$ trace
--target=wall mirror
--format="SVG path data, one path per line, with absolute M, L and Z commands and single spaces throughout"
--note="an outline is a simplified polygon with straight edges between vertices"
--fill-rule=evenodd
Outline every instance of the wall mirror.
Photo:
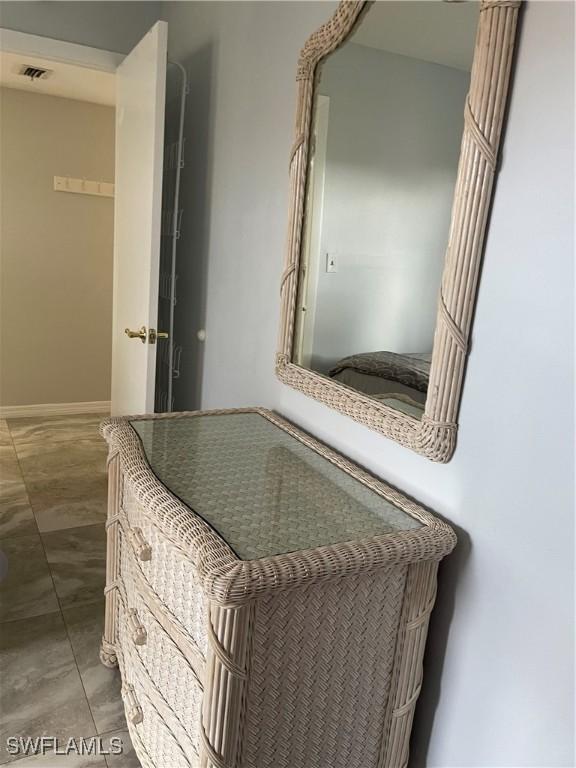
M 519 0 L 488 0 L 461 2 L 446 0 L 382 0 L 378 2 L 341 2 L 333 18 L 310 37 L 300 56 L 297 78 L 299 87 L 295 145 L 290 159 L 291 199 L 287 260 L 282 279 L 282 318 L 276 371 L 281 380 L 434 460 L 448 461 L 455 447 L 458 411 L 479 269 L 509 81 Z

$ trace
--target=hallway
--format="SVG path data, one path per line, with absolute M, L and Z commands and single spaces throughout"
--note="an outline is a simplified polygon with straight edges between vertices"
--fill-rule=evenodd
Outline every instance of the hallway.
M 43 766 L 57 768 L 138 768 L 139 764 L 133 752 L 124 719 L 118 671 L 105 668 L 97 658 L 104 614 L 106 487 L 106 447 L 98 432 L 101 414 L 62 417 L 9 419 L 0 423 L 0 677 L 2 681 L 0 720 L 0 765 L 15 762 L 20 766 Z M 6 738 L 20 736 L 59 737 L 61 748 L 71 739 L 101 736 L 104 750 L 110 737 L 121 737 L 124 747 L 123 755 L 30 757 L 11 755 L 6 751 Z

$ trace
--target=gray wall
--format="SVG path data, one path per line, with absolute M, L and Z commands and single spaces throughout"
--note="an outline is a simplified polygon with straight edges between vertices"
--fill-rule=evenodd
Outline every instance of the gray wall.
M 272 374 L 279 308 L 279 282 L 286 238 L 287 168 L 295 106 L 295 67 L 299 50 L 308 34 L 332 12 L 332 3 L 176 3 L 168 9 L 171 54 L 194 68 L 188 134 L 198 166 L 186 169 L 189 199 L 200 203 L 188 209 L 188 246 L 206 281 L 206 341 L 202 407 L 260 404 L 274 408 L 444 515 L 459 528 L 459 549 L 442 567 L 437 611 L 432 623 L 424 690 L 417 711 L 411 767 L 572 766 L 573 657 L 572 332 L 573 5 L 561 2 L 527 2 L 519 46 L 518 65 L 485 259 L 455 456 L 446 467 L 429 462 L 278 383 Z
M 0 2 L 0 26 L 26 33 L 62 40 L 124 53 L 129 51 L 155 22 L 160 16 L 161 2 L 117 1 L 112 2 L 72 1 L 48 0 L 25 2 L 18 0 Z
M 463 125 L 464 104 L 469 82 L 468 72 L 348 42 L 323 65 L 319 93 L 330 97 L 322 226 L 312 360 L 314 370 L 328 371 L 337 360 L 347 355 L 376 350 L 400 352 L 431 352 L 436 318 L 437 299 L 446 248 Z M 325 253 L 336 254 L 338 272 L 326 273 Z

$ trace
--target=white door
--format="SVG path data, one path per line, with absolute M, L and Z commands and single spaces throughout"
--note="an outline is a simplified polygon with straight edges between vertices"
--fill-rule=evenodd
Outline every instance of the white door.
M 114 257 L 112 367 L 111 410 L 113 415 L 145 413 L 154 411 L 154 399 L 158 302 L 165 98 L 167 53 L 167 23 L 158 21 L 117 68 Z

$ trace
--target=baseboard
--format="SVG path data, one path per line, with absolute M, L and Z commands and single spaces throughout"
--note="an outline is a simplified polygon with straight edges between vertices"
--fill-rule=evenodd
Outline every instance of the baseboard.
M 0 418 L 41 417 L 62 415 L 95 414 L 110 414 L 110 401 L 94 401 L 92 402 L 58 403 L 52 404 L 40 404 L 13 406 L 0 406 Z

